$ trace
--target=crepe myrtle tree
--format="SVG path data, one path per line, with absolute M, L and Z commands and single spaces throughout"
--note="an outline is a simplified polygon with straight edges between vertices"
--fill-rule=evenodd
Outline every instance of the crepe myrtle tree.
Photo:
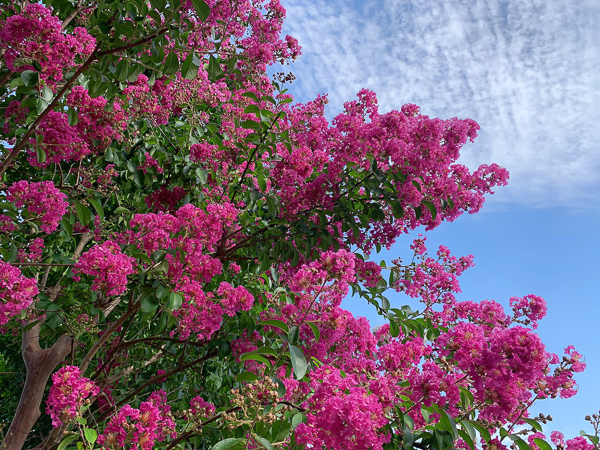
M 456 162 L 462 145 L 475 139 L 479 127 L 473 119 L 431 119 L 412 104 L 382 115 L 374 93 L 363 89 L 331 123 L 324 117 L 325 95 L 301 105 L 284 88 L 294 76 L 284 71 L 269 78 L 266 67 L 290 62 L 301 54 L 296 39 L 281 34 L 285 11 L 278 0 L 47 0 L 41 3 L 9 0 L 1 3 L 0 36 L 1 177 L 0 216 L 0 414 L 2 449 L 344 449 L 504 449 L 511 445 L 523 450 L 590 450 L 598 447 L 598 416 L 589 417 L 596 434 L 567 440 L 555 431 L 548 441 L 541 431 L 548 416 L 529 417 L 528 409 L 537 400 L 575 395 L 574 373 L 584 369 L 581 355 L 568 346 L 563 357 L 548 352 L 534 330 L 546 311 L 544 299 L 534 295 L 510 299 L 511 312 L 494 301 L 457 302 L 458 277 L 473 264 L 472 256 L 454 257 L 446 247 L 427 251 L 425 236 L 412 241 L 413 261 L 395 260 L 388 266 L 370 261 L 368 256 L 422 225 L 428 230 L 481 208 L 486 194 L 507 183 L 508 172 L 494 163 L 471 171 Z M 366 321 L 339 307 L 350 291 L 389 321 L 374 332 Z M 418 307 L 392 305 L 385 295 L 388 289 L 406 293 Z

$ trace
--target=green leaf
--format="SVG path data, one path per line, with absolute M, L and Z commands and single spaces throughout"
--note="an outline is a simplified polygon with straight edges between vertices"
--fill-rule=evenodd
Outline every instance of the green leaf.
M 102 219 L 104 218 L 104 211 L 101 204 L 97 200 L 89 198 L 86 200 L 93 206 L 96 211 L 98 216 Z
M 257 380 L 258 378 L 255 373 L 247 372 L 242 372 L 236 376 L 235 381 L 240 382 L 252 382 Z
M 84 433 L 86 440 L 92 444 L 94 444 L 96 441 L 98 436 L 96 430 L 87 428 L 84 428 Z
M 223 73 L 218 60 L 212 55 L 210 55 L 210 57 L 208 67 L 208 75 L 210 80 L 213 81 L 217 80 Z
M 169 290 L 162 285 L 161 285 L 157 287 L 156 294 L 157 298 L 161 299 L 167 297 L 169 294 Z
M 129 209 L 122 207 L 117 207 L 114 211 L 115 214 L 130 213 L 131 211 Z
M 247 97 L 252 99 L 256 102 L 259 103 L 259 100 L 257 96 L 252 92 L 246 92 L 242 94 L 243 97 Z
M 258 321 L 258 325 L 269 326 L 275 327 L 280 329 L 284 331 L 286 334 L 289 333 L 289 329 L 288 325 L 284 322 L 280 320 L 274 319 L 270 319 L 272 320 L 267 320 L 259 322 Z
M 228 438 L 219 442 L 213 446 L 210 450 L 229 450 L 240 447 L 245 441 L 244 439 L 240 438 Z
M 24 332 L 29 330 L 31 329 L 41 321 L 41 319 L 39 320 L 37 320 L 30 323 L 24 327 L 23 327 L 22 331 Z
M 36 111 L 39 115 L 40 114 L 48 107 L 48 102 L 47 102 L 42 98 L 38 98 L 36 104 Z
M 405 425 L 407 426 L 410 431 L 414 431 L 414 420 L 409 415 L 405 415 L 404 418 Z
M 543 432 L 543 429 L 540 423 L 533 419 L 527 418 L 523 418 L 522 420 L 524 421 L 535 429 L 541 432 Z
M 465 421 L 461 421 L 461 425 L 466 431 L 471 438 L 471 440 L 475 440 L 476 438 L 476 434 L 475 430 L 471 424 L 469 422 Z
M 32 86 L 37 85 L 39 80 L 39 76 L 37 71 L 28 70 L 24 70 L 20 75 L 21 79 L 25 84 L 25 86 Z
M 73 227 L 70 222 L 67 216 L 63 216 L 62 221 L 61 221 L 66 232 L 69 236 L 72 236 L 73 231 Z
M 290 352 L 290 357 L 294 371 L 295 377 L 299 380 L 303 378 L 307 371 L 308 365 L 302 351 L 298 348 L 290 344 L 288 344 Z
M 437 215 L 437 210 L 434 204 L 429 201 L 424 200 L 423 199 L 422 204 L 425 205 L 430 212 L 432 216 L 432 220 L 435 220 Z
M 198 73 L 199 67 L 195 62 L 197 58 L 193 50 L 186 58 L 183 63 L 181 71 L 182 75 L 185 79 L 192 80 L 196 77 Z M 202 0 L 195 0 L 200 1 Z
M 89 223 L 91 219 L 91 213 L 87 207 L 80 203 L 76 202 L 75 204 L 78 217 L 80 222 L 83 226 L 87 226 Z
M 412 432 L 406 427 L 404 428 L 403 439 L 403 445 L 405 448 L 409 448 L 413 446 L 414 442 L 414 436 Z
M 467 389 L 463 387 L 459 387 L 461 398 L 461 402 L 466 409 L 467 409 L 473 404 L 474 398 L 473 394 Z
M 254 435 L 255 438 L 265 449 L 270 450 L 274 450 L 271 444 L 267 439 L 257 435 Z
M 541 450 L 553 450 L 550 444 L 545 441 L 545 440 L 538 438 L 534 438 L 533 441 L 537 444 L 540 449 Z
M 531 450 L 528 444 L 523 439 L 518 436 L 513 434 L 509 434 L 508 437 L 518 446 L 520 450 Z
M 487 442 L 491 441 L 491 437 L 489 431 L 484 427 L 480 424 L 478 422 L 469 420 L 463 423 L 468 423 L 479 432 L 482 438 Z
M 251 104 L 245 108 L 243 112 L 247 114 L 254 114 L 252 113 L 260 114 L 260 109 L 257 105 Z
M 122 82 L 126 80 L 128 77 L 129 69 L 130 65 L 129 60 L 125 59 L 123 59 L 118 63 L 117 67 L 115 75 L 116 75 L 117 80 Z
M 47 158 L 46 152 L 45 152 L 44 148 L 38 145 L 35 146 L 36 152 L 36 154 L 37 162 L 41 164 L 45 162 Z
M 390 333 L 392 337 L 397 337 L 399 334 L 399 327 L 398 323 L 394 320 L 391 320 L 390 323 Z
M 148 12 L 148 16 L 150 16 L 156 23 L 158 27 L 162 22 L 162 19 L 159 13 L 154 10 L 149 10 Z M 153 55 L 155 55 L 159 52 L 157 51 L 155 41 L 152 41 L 151 46 L 151 51 Z
M 288 340 L 290 344 L 296 344 L 298 340 L 299 336 L 299 327 L 297 326 L 292 326 L 288 334 Z
M 152 44 L 154 46 L 154 50 L 151 60 L 155 65 L 162 65 L 165 60 L 165 51 L 163 47 L 162 46 L 158 47 L 157 48 L 153 40 Z M 153 85 L 154 83 L 149 80 L 148 83 L 149 85 Z M 153 72 L 153 76 L 155 76 L 155 72 Z M 151 47 L 151 52 L 152 50 L 152 46 Z
M 469 434 L 464 431 L 465 430 L 459 429 L 458 428 L 458 433 L 461 438 L 467 443 L 472 450 L 475 450 L 475 446 L 473 441 Z
M 293 256 L 291 261 L 291 265 L 292 267 L 296 267 L 298 265 L 299 261 L 299 252 L 296 250 L 293 251 Z M 334 242 L 336 242 L 335 240 Z
M 144 313 L 152 312 L 156 310 L 158 308 L 159 304 L 159 300 L 154 296 L 148 296 L 142 300 L 141 311 Z
M 16 89 L 17 87 L 24 86 L 25 84 L 23 80 L 19 77 L 20 78 L 14 78 L 9 85 L 10 89 Z
M 201 21 L 205 22 L 210 14 L 210 9 L 208 5 L 202 0 L 192 0 L 192 3 L 197 14 Z
M 202 184 L 206 184 L 208 179 L 208 175 L 205 169 L 197 168 L 195 172 L 199 179 Z
M 69 435 L 63 439 L 57 448 L 57 450 L 65 450 L 69 444 L 70 444 L 74 441 L 79 438 L 79 435 Z
M 240 361 L 253 360 L 259 361 L 265 364 L 269 367 L 271 367 L 271 364 L 268 359 L 267 359 L 263 356 L 257 353 L 251 352 L 243 354 L 240 357 Z
M 256 122 L 252 120 L 246 120 L 241 123 L 242 128 L 246 129 L 250 129 L 260 131 L 261 127 L 260 123 Z
M 69 108 L 67 112 L 68 116 L 68 122 L 70 126 L 75 126 L 79 122 L 78 115 L 77 111 L 75 109 L 71 108 Z
M 167 1 L 165 0 L 150 0 L 151 5 L 160 12 L 164 11 L 167 5 Z
M 172 75 L 176 73 L 178 71 L 179 67 L 179 61 L 177 55 L 173 52 L 169 52 L 164 65 L 163 72 L 166 75 Z
M 169 298 L 169 300 L 166 306 L 166 309 L 170 311 L 174 311 L 178 310 L 181 306 L 183 302 L 183 296 L 180 294 L 175 292 L 171 292 Z
M 581 430 L 580 435 L 581 436 L 586 437 L 591 441 L 593 445 L 597 447 L 600 441 L 600 439 L 598 436 L 586 434 L 585 431 Z
M 266 354 L 272 356 L 277 356 L 277 351 L 270 347 L 269 347 L 264 346 L 252 351 L 252 353 L 262 354 Z
M 42 98 L 47 102 L 51 102 L 52 99 L 54 95 L 53 91 L 47 86 L 44 86 L 42 90 Z
M 301 423 L 305 423 L 306 421 L 306 417 L 305 415 L 301 413 L 296 413 L 292 418 L 292 428 L 294 429 Z
M 316 324 L 314 323 L 308 323 L 308 324 L 313 332 L 316 341 L 317 343 L 320 339 L 320 330 Z
M 419 207 L 414 208 L 416 219 L 417 220 L 419 220 L 421 218 L 422 214 L 422 209 L 419 205 Z
M 456 424 L 453 418 L 446 413 L 445 411 L 440 408 L 440 421 L 443 426 L 444 426 L 445 430 L 453 434 L 454 440 L 456 440 L 458 436 L 456 425 Z

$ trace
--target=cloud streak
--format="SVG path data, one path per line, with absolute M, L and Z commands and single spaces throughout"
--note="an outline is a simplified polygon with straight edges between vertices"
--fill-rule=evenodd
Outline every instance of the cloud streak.
M 498 192 L 498 198 L 506 201 L 542 205 L 580 205 L 600 198 L 600 31 L 600 4 L 595 0 L 375 0 L 353 4 L 340 0 L 283 0 L 288 11 L 287 32 L 300 40 L 304 55 L 291 67 L 298 79 L 291 89 L 303 101 L 323 92 L 330 94 L 330 115 L 334 115 L 363 87 L 377 91 L 382 112 L 398 108 L 405 103 L 417 103 L 425 114 L 441 117 L 471 117 L 480 123 L 482 130 L 476 144 L 466 147 L 461 162 L 473 167 L 483 163 L 496 162 L 508 168 L 512 176 L 510 186 Z

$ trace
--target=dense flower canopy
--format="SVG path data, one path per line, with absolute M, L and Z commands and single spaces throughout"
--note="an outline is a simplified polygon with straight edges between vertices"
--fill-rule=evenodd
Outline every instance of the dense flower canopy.
M 536 400 L 575 395 L 575 374 L 586 368 L 581 355 L 570 345 L 562 358 L 548 351 L 534 329 L 547 312 L 544 300 L 537 295 L 510 298 L 510 313 L 495 301 L 458 301 L 459 276 L 474 265 L 473 255 L 456 257 L 443 245 L 430 255 L 423 235 L 411 240 L 412 260 L 378 264 L 368 258 L 422 226 L 426 231 L 482 208 L 486 196 L 508 183 L 508 172 L 494 163 L 471 170 L 457 162 L 464 145 L 476 139 L 479 126 L 473 119 L 431 119 L 410 103 L 390 112 L 379 112 L 376 94 L 363 88 L 331 122 L 325 118 L 326 95 L 299 104 L 284 87 L 295 77 L 287 71 L 268 77 L 266 68 L 295 60 L 302 52 L 295 38 L 281 35 L 285 11 L 279 0 L 95 1 L 0 2 L 0 106 L 3 110 L 1 174 L 0 363 L 14 366 L 23 394 L 1 380 L 0 426 L 7 423 L 2 449 L 77 447 L 93 449 L 255 448 L 360 450 L 506 448 L 511 441 L 522 450 L 552 450 L 541 430 L 548 417 L 530 418 L 528 410 Z M 389 322 L 377 330 L 340 306 L 352 292 Z M 597 436 L 566 439 L 556 431 L 549 439 L 557 450 L 590 450 L 599 446 Z M 406 294 L 409 305 L 392 304 L 385 295 L 388 290 Z M 598 432 L 598 417 L 589 418 Z

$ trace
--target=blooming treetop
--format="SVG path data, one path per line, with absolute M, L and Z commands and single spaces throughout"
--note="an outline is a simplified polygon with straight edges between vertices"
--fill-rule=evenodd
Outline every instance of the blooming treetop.
M 424 236 L 412 241 L 413 261 L 394 260 L 388 268 L 368 259 L 421 225 L 428 230 L 482 208 L 484 197 L 508 182 L 508 171 L 492 163 L 472 171 L 457 162 L 462 147 L 476 138 L 479 125 L 471 119 L 431 119 L 412 104 L 381 114 L 374 92 L 362 90 L 331 123 L 325 117 L 326 95 L 301 105 L 284 88 L 294 75 L 282 71 L 269 78 L 266 67 L 289 62 L 301 54 L 296 39 L 281 34 L 285 11 L 278 0 L 45 1 L 0 2 L 0 104 L 2 111 L 0 305 L 0 363 L 27 377 L 0 381 L 2 449 L 38 448 L 133 449 L 211 448 L 216 450 L 254 448 L 363 450 L 480 448 L 503 449 L 512 443 L 522 450 L 590 450 L 598 447 L 598 417 L 590 418 L 597 434 L 568 440 L 553 432 L 548 443 L 542 432 L 548 417 L 528 417 L 533 401 L 576 394 L 574 375 L 585 368 L 581 355 L 569 346 L 562 357 L 548 351 L 534 330 L 547 311 L 544 299 L 534 295 L 510 299 L 511 313 L 494 301 L 458 302 L 459 276 L 473 265 L 473 256 L 456 257 L 444 246 L 429 254 Z M 366 301 L 390 322 L 377 330 L 339 306 L 352 289 L 357 301 Z M 413 306 L 392 305 L 384 295 L 390 289 L 407 294 Z

